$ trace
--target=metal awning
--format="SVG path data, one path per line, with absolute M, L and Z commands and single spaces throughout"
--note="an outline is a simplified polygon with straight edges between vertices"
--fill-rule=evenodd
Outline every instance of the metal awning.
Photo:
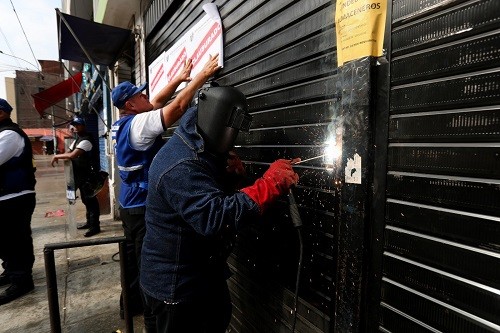
M 94 65 L 106 65 L 109 67 L 113 65 L 121 55 L 124 49 L 132 39 L 132 34 L 131 30 L 124 29 L 98 23 L 62 13 L 57 8 L 58 18 L 59 58 L 62 59 L 85 63 L 90 63 Z

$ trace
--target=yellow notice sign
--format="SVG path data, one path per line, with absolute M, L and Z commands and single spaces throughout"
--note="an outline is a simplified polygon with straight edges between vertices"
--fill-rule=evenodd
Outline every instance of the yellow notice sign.
M 345 62 L 367 56 L 381 56 L 382 52 L 384 36 L 387 7 L 387 0 L 337 0 L 335 17 L 337 41 L 337 50 L 338 66 L 342 66 Z

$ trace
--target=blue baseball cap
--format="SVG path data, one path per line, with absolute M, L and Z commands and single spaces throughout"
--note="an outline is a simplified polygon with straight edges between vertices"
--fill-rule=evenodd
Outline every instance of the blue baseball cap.
M 85 120 L 83 118 L 79 117 L 75 117 L 70 123 L 72 125 L 85 125 Z
M 112 89 L 111 95 L 113 103 L 117 108 L 122 109 L 128 99 L 140 92 L 146 89 L 147 82 L 139 86 L 134 85 L 128 81 L 124 81 Z
M 4 99 L 0 98 L 0 110 L 4 111 L 10 114 L 10 113 L 13 109 L 9 103 Z

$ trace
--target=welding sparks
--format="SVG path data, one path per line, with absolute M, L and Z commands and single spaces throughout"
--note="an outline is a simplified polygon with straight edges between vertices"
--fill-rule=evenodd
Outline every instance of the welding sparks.
M 325 164 L 334 164 L 334 162 L 341 154 L 341 149 L 337 144 L 336 140 L 334 136 L 330 136 L 325 143 L 324 152 L 325 160 Z

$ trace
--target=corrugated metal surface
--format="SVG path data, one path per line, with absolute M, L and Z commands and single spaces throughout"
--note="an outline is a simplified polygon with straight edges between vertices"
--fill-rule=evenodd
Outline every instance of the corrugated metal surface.
M 251 132 L 239 135 L 238 151 L 251 175 L 260 176 L 271 162 L 279 158 L 310 157 L 322 154 L 324 143 L 336 128 L 334 119 L 340 107 L 341 86 L 336 67 L 334 18 L 334 6 L 330 0 L 317 0 L 299 1 L 289 0 L 255 1 L 233 0 L 229 1 L 215 1 L 223 18 L 225 45 L 224 67 L 219 76 L 219 84 L 236 86 L 246 94 L 254 119 Z M 291 224 L 287 202 L 281 201 L 259 223 L 241 232 L 229 264 L 235 274 L 229 281 L 234 305 L 231 330 L 239 332 L 290 332 L 293 320 L 293 302 L 298 254 L 297 235 Z M 335 292 L 337 249 L 337 226 L 340 198 L 336 185 L 337 175 L 326 170 L 319 160 L 313 160 L 295 168 L 302 178 L 295 192 L 304 224 L 304 263 L 300 283 L 297 332 L 330 332 L 333 327 L 332 318 L 335 306 Z M 181 1 L 167 19 L 162 19 L 160 28 L 151 27 L 156 33 L 147 37 L 148 63 L 154 59 L 202 16 L 201 1 Z
M 500 2 L 496 0 L 471 1 L 419 0 L 393 0 L 391 80 L 386 218 L 380 321 L 380 332 L 500 332 L 500 32 Z
M 157 25 L 167 9 L 175 0 L 152 0 L 149 6 L 144 17 L 145 23 L 145 34 L 148 35 L 152 32 L 153 28 Z

